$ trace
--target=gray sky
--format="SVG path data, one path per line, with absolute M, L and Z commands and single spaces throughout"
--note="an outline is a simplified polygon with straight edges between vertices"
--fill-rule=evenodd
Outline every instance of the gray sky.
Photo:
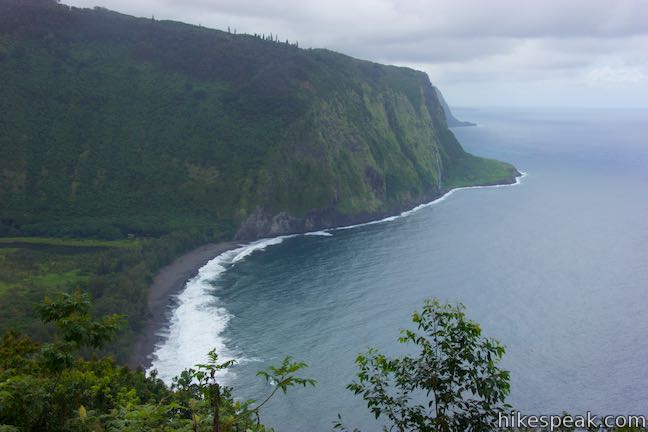
M 384 63 L 408 66 L 427 72 L 434 84 L 440 87 L 451 106 L 525 106 L 648 107 L 648 0 L 296 0 L 61 0 L 67 4 L 84 7 L 101 6 L 131 15 L 177 20 L 219 29 L 236 28 L 238 32 L 276 34 L 282 39 L 298 40 L 301 47 L 324 47 L 357 57 Z

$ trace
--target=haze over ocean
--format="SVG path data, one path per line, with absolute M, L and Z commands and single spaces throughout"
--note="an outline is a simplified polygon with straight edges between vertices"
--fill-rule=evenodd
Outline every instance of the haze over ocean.
M 338 411 L 349 427 L 376 428 L 363 400 L 344 388 L 354 377 L 357 351 L 371 346 L 392 354 L 403 350 L 396 342 L 399 329 L 410 326 L 410 315 L 428 296 L 466 304 L 468 316 L 481 324 L 485 336 L 497 338 L 508 347 L 503 366 L 511 372 L 511 404 L 529 414 L 583 413 L 588 410 L 602 414 L 647 414 L 648 350 L 648 247 L 648 110 L 508 110 L 492 109 L 454 110 L 458 119 L 476 122 L 478 126 L 453 130 L 467 152 L 509 162 L 528 174 L 519 186 L 462 190 L 432 206 L 390 222 L 331 232 L 332 236 L 295 236 L 235 261 L 235 253 L 209 279 L 214 291 L 185 300 L 201 311 L 213 311 L 214 327 L 178 325 L 177 332 L 194 331 L 172 341 L 179 351 L 191 349 L 198 357 L 176 367 L 188 367 L 199 361 L 212 346 L 200 347 L 200 340 L 219 341 L 227 355 L 245 359 L 226 378 L 242 398 L 257 396 L 271 390 L 254 373 L 288 354 L 311 365 L 305 374 L 318 380 L 316 388 L 299 389 L 270 403 L 261 421 L 288 431 L 329 431 Z M 155 367 L 170 376 L 175 350 L 165 346 Z M 222 332 L 203 339 L 200 332 Z

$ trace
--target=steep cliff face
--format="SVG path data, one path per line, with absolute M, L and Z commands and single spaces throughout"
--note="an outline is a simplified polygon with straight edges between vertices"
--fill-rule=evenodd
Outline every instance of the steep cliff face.
M 435 197 L 451 186 L 514 181 L 516 170 L 508 164 L 481 159 L 465 153 L 447 126 L 443 108 L 426 74 L 417 71 L 359 60 L 326 50 L 302 50 L 289 43 L 270 41 L 253 35 L 237 35 L 178 23 L 139 19 L 107 11 L 71 8 L 46 0 L 0 0 L 0 82 L 0 129 L 0 233 L 119 237 L 127 234 L 154 235 L 177 230 L 212 229 L 243 240 L 363 221 L 399 211 Z
M 513 183 L 518 173 L 511 165 L 476 157 L 465 152 L 447 126 L 444 110 L 435 90 L 424 73 L 408 69 L 363 62 L 326 51 L 316 51 L 308 53 L 326 66 L 335 60 L 343 61 L 348 80 L 334 92 L 314 92 L 315 100 L 298 126 L 300 139 L 293 142 L 288 153 L 298 157 L 287 157 L 284 164 L 273 161 L 274 172 L 267 184 L 276 185 L 278 181 L 289 179 L 283 187 L 270 187 L 262 190 L 256 201 L 258 204 L 243 222 L 236 235 L 240 240 L 265 237 L 363 222 L 393 214 L 435 198 L 453 187 L 481 184 Z M 303 206 L 303 196 L 317 196 L 318 200 Z M 321 84 L 314 81 L 314 89 Z
M 455 117 L 452 112 L 444 97 L 439 89 L 435 87 L 436 94 L 443 109 L 447 124 L 450 127 L 456 127 L 475 126 L 475 123 L 460 120 Z
M 257 205 L 237 232 L 237 238 L 248 239 L 324 228 L 366 221 L 397 212 L 439 196 L 445 188 L 446 175 L 444 168 L 457 159 L 467 156 L 447 127 L 441 106 L 426 75 L 417 71 L 362 62 L 332 53 L 324 51 L 309 53 L 325 64 L 338 57 L 345 62 L 345 68 L 354 77 L 334 92 L 316 92 L 312 105 L 297 127 L 299 138 L 291 143 L 284 163 L 272 161 L 269 167 L 268 186 L 257 198 Z M 304 196 L 319 198 L 304 206 Z M 284 181 L 283 187 L 275 186 Z

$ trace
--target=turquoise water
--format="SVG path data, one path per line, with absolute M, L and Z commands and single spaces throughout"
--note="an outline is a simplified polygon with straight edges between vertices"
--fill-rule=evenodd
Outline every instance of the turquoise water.
M 201 361 L 200 355 L 215 344 L 228 356 L 243 360 L 225 379 L 244 398 L 262 395 L 273 389 L 256 377 L 254 373 L 288 354 L 311 365 L 306 374 L 318 380 L 318 386 L 278 396 L 262 414 L 262 421 L 286 431 L 328 431 L 339 412 L 348 426 L 376 430 L 376 426 L 363 401 L 344 388 L 355 376 L 354 356 L 371 346 L 391 354 L 401 352 L 396 340 L 400 328 L 408 327 L 410 315 L 428 296 L 466 304 L 468 315 L 482 325 L 484 335 L 498 339 L 508 347 L 503 366 L 511 371 L 511 404 L 530 414 L 592 411 L 603 414 L 648 414 L 648 141 L 648 111 L 510 111 L 490 110 L 458 110 L 457 117 L 479 123 L 478 127 L 455 129 L 456 136 L 469 152 L 511 162 L 528 174 L 518 186 L 461 190 L 438 203 L 390 222 L 331 232 L 331 236 L 300 236 L 289 238 L 243 257 L 230 256 L 205 278 L 210 288 L 178 302 L 195 307 L 176 314 L 167 345 L 162 347 L 156 365 L 163 373 Z M 202 313 L 205 321 L 190 318 Z

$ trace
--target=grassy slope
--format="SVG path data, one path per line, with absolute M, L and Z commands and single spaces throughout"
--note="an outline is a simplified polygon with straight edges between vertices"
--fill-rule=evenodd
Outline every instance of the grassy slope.
M 138 19 L 103 10 L 70 9 L 44 0 L 0 0 L 0 177 L 0 237 L 0 288 L 0 305 L 9 312 L 0 317 L 0 330 L 11 324 L 41 335 L 45 331 L 33 322 L 30 305 L 50 291 L 80 287 L 92 293 L 100 313 L 117 312 L 129 314 L 129 327 L 114 350 L 124 356 L 146 313 L 146 287 L 155 271 L 182 251 L 210 240 L 230 237 L 255 206 L 300 215 L 312 209 L 332 207 L 341 215 L 386 213 L 453 187 L 510 181 L 516 171 L 510 165 L 467 155 L 447 128 L 438 100 L 426 76 L 416 71 L 357 60 L 326 50 L 301 50 L 292 45 L 171 22 Z M 147 240 L 124 240 L 128 233 Z
M 0 112 L 0 234 L 120 238 L 128 234 L 151 236 L 192 229 L 232 233 L 256 206 L 299 216 L 309 210 L 332 206 L 339 214 L 383 213 L 403 207 L 444 187 L 444 168 L 465 154 L 447 127 L 437 97 L 425 74 L 410 69 L 374 64 L 325 50 L 300 50 L 292 45 L 171 22 L 138 19 L 103 10 L 81 10 L 41 1 L 0 0 Z M 492 165 L 474 163 L 475 172 L 489 171 Z M 462 171 L 459 164 L 450 173 Z
M 466 156 L 455 160 L 447 169 L 446 173 L 447 177 L 445 184 L 446 188 L 451 188 L 480 185 L 494 185 L 503 183 L 503 179 L 507 179 L 504 183 L 513 183 L 516 176 L 520 174 L 512 165 L 495 160 L 473 156 L 474 155 L 466 155 Z

